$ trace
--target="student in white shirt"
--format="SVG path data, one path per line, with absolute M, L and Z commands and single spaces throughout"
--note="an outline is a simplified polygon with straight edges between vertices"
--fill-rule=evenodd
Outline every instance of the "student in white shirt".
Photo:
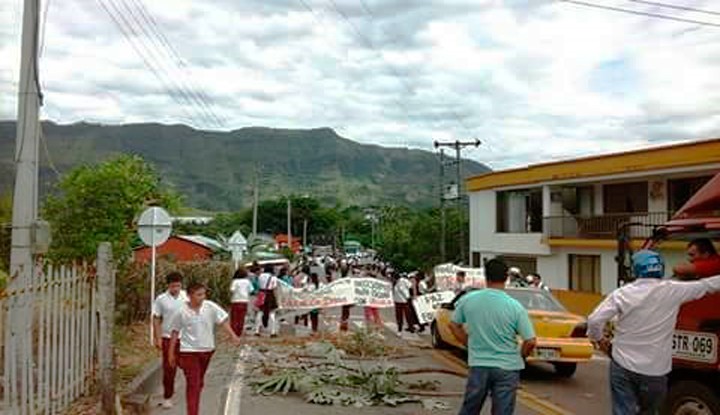
M 230 326 L 228 315 L 220 306 L 210 300 L 206 300 L 206 286 L 201 283 L 193 283 L 188 288 L 189 301 L 185 303 L 173 316 L 170 325 L 172 333 L 169 359 L 172 366 L 176 363 L 182 369 L 186 379 L 186 398 L 188 415 L 198 415 L 201 394 L 204 383 L 204 377 L 215 349 L 215 326 L 220 325 L 228 332 L 235 344 L 239 345 L 241 340 L 234 332 Z M 175 348 L 179 342 L 179 353 Z
M 259 337 L 262 328 L 269 328 L 272 337 L 276 337 L 278 329 L 276 319 L 276 311 L 278 307 L 277 299 L 275 292 L 279 283 L 279 279 L 274 275 L 274 271 L 272 265 L 267 265 L 262 273 L 258 278 L 259 293 L 256 306 L 259 310 L 256 315 L 255 330 L 255 335 Z
M 241 337 L 243 335 L 248 306 L 253 289 L 252 282 L 248 277 L 248 273 L 246 269 L 241 266 L 236 271 L 233 277 L 230 289 L 231 293 L 231 313 L 230 311 L 231 326 L 236 335 Z
M 176 375 L 177 367 L 169 364 L 169 350 L 171 334 L 170 324 L 172 317 L 188 299 L 184 290 L 182 290 L 183 280 L 183 276 L 177 272 L 171 272 L 166 276 L 167 290 L 161 294 L 155 299 L 152 309 L 155 347 L 162 351 L 162 360 L 164 399 L 161 406 L 165 409 L 173 408 L 171 399 L 174 394 L 174 383 Z
M 612 360 L 610 370 L 611 392 L 614 415 L 658 413 L 667 392 L 667 374 L 672 370 L 672 339 L 680 307 L 683 303 L 698 299 L 709 293 L 720 291 L 720 276 L 689 282 L 662 279 L 664 275 L 664 262 L 658 253 L 648 250 L 642 250 L 633 255 L 633 269 L 637 280 L 613 291 L 595 310 L 588 318 L 588 337 L 604 350 L 611 350 Z M 605 324 L 617 316 L 612 347 L 604 335 Z
M 398 330 L 398 333 L 402 333 L 404 320 L 407 321 L 408 329 L 409 332 L 414 333 L 415 331 L 413 324 L 410 306 L 412 282 L 405 275 L 393 276 L 393 277 L 393 298 L 395 305 L 395 313 Z

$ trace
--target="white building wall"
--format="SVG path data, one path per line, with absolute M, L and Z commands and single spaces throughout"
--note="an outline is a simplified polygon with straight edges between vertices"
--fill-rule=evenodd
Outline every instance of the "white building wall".
M 470 251 L 486 254 L 543 255 L 550 255 L 550 249 L 544 242 L 544 235 L 540 233 L 496 233 L 496 195 L 494 191 L 471 192 L 469 197 L 470 205 Z

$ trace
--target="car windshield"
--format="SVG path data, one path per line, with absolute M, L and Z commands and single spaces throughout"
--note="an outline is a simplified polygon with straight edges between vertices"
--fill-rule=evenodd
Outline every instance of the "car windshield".
M 557 312 L 563 312 L 567 311 L 550 293 L 538 290 L 507 290 L 507 293 L 521 303 L 528 310 L 546 311 Z

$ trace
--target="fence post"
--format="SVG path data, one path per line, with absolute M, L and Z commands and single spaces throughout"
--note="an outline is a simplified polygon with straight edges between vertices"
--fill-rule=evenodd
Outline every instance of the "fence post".
M 99 317 L 99 349 L 98 353 L 101 402 L 101 414 L 116 415 L 115 404 L 116 388 L 114 374 L 114 352 L 113 339 L 115 296 L 115 274 L 112 259 L 111 244 L 103 241 L 98 248 L 97 265 Z

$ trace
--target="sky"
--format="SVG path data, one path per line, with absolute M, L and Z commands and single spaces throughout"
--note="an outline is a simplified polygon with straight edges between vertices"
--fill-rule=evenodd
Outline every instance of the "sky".
M 714 14 L 666 8 L 629 0 L 589 0 L 585 2 L 717 24 L 712 26 L 620 13 L 554 0 L 58 0 L 43 2 L 41 16 L 40 76 L 45 100 L 41 117 L 65 124 L 80 121 L 107 123 L 155 122 L 184 123 L 200 129 L 231 130 L 249 126 L 288 128 L 332 127 L 342 136 L 364 143 L 432 150 L 433 140 L 481 140 L 483 145 L 464 154 L 497 169 L 682 141 L 719 137 L 720 129 L 720 7 L 709 0 L 657 0 L 718 13 Z M 0 0 L 0 119 L 15 119 L 16 112 L 22 0 Z

